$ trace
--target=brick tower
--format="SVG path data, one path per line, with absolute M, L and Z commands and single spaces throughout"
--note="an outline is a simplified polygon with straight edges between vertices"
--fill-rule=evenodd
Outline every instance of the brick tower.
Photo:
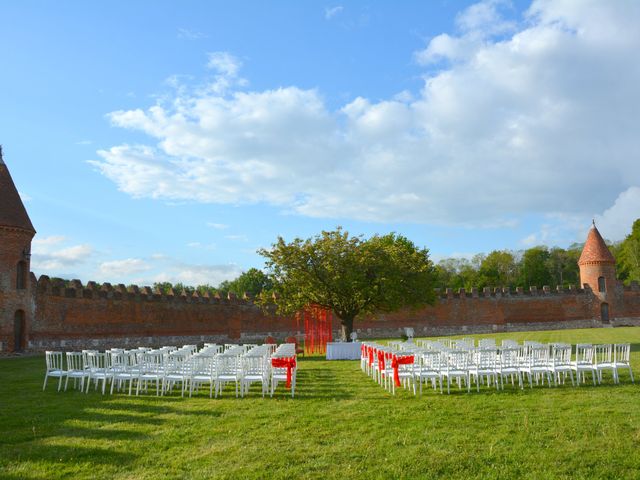
M 603 323 L 609 323 L 609 318 L 614 316 L 615 310 L 616 288 L 617 284 L 616 269 L 616 262 L 614 257 L 606 245 L 604 240 L 596 227 L 594 222 L 590 230 L 578 263 L 580 271 L 581 286 L 589 285 L 598 301 L 597 309 L 597 313 Z
M 5 163 L 3 159 L 1 145 L 0 147 L 0 350 L 19 351 L 26 348 L 28 335 L 34 312 L 30 271 L 30 261 L 31 241 L 36 232 L 31 222 Z

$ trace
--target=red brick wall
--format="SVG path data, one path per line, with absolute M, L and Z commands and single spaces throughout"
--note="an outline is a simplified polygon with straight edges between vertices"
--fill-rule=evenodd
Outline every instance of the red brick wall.
M 75 281 L 69 288 L 63 284 L 54 284 L 44 275 L 38 282 L 34 295 L 35 313 L 29 337 L 33 349 L 131 344 L 187 343 L 205 341 L 261 342 L 268 334 L 283 340 L 288 335 L 301 333 L 292 318 L 267 315 L 249 301 L 180 295 L 158 295 L 147 288 L 126 290 L 124 285 L 100 288 L 91 281 L 86 287 Z M 413 327 L 417 335 L 428 335 L 573 327 L 587 327 L 599 325 L 594 306 L 600 302 L 591 290 L 552 291 L 548 289 L 516 292 L 491 291 L 487 288 L 484 292 L 460 293 L 447 292 L 439 297 L 437 305 L 414 311 L 408 310 L 356 320 L 354 327 L 361 337 L 398 337 L 404 327 Z M 636 286 L 619 291 L 618 311 L 623 317 L 640 319 L 640 289 Z M 334 319 L 334 331 L 339 331 L 339 319 Z

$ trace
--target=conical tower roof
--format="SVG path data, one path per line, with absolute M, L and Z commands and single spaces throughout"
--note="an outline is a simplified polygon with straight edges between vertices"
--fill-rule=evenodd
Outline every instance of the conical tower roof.
M 24 206 L 2 156 L 2 150 L 0 146 L 0 227 L 18 228 L 35 233 L 35 230 L 32 224 Z
M 602 264 L 604 263 L 615 264 L 615 259 L 608 248 L 603 238 L 596 227 L 594 222 L 590 230 L 578 263 L 580 265 L 591 263 L 598 263 Z

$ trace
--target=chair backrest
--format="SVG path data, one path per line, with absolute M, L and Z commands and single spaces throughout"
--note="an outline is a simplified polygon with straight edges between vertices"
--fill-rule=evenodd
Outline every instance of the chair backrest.
M 47 371 L 58 370 L 63 370 L 63 353 L 60 351 L 45 351 L 45 359 L 46 363 Z
M 594 348 L 592 344 L 576 344 L 576 363 L 580 365 L 592 365 L 594 360 Z
M 216 356 L 215 369 L 217 375 L 236 375 L 239 371 L 239 363 L 240 357 L 235 355 L 230 356 L 222 355 Z
M 528 353 L 529 355 L 529 362 L 530 366 L 535 367 L 547 367 L 549 363 L 549 348 L 547 345 L 538 344 L 530 346 Z
M 571 345 L 565 344 L 554 344 L 552 347 L 551 360 L 553 367 L 568 366 L 571 364 L 571 359 L 572 349 Z
M 608 363 L 612 362 L 612 344 L 600 344 L 594 346 L 594 361 L 596 365 Z
M 476 364 L 479 369 L 494 369 L 497 367 L 498 357 L 496 348 L 480 348 L 475 351 Z
M 83 371 L 84 367 L 83 356 L 82 352 L 66 352 L 67 366 L 67 371 Z
M 469 352 L 462 350 L 450 350 L 442 354 L 446 356 L 445 370 L 449 371 L 456 370 L 467 370 L 469 363 Z
M 630 343 L 624 344 L 615 344 L 613 348 L 614 348 L 614 362 L 624 364 L 629 364 L 630 358 Z
M 94 372 L 97 371 L 105 370 L 106 366 L 106 353 L 97 352 L 93 351 L 86 354 L 86 357 L 89 369 Z
M 266 373 L 266 367 L 268 358 L 262 355 L 257 355 L 255 356 L 248 356 L 242 357 L 241 364 L 242 362 L 242 369 L 243 375 L 260 375 L 264 376 Z
M 159 373 L 163 371 L 165 358 L 164 354 L 159 351 L 154 352 L 145 352 L 141 355 L 140 360 L 140 365 L 142 373 Z
M 520 348 L 514 347 L 501 348 L 500 361 L 500 365 L 502 369 L 515 368 L 520 367 Z
M 439 351 L 433 350 L 427 350 L 422 352 L 420 356 L 421 364 L 424 369 L 435 371 L 439 371 L 441 367 L 441 355 Z

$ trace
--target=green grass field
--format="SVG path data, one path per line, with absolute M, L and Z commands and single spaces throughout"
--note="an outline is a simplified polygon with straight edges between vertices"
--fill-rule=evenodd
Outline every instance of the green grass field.
M 511 389 L 497 392 L 484 386 L 480 393 L 453 390 L 451 395 L 437 393 L 428 387 L 421 398 L 401 389 L 394 398 L 361 372 L 358 362 L 327 362 L 321 357 L 303 358 L 299 363 L 297 396 L 293 401 L 281 387 L 274 398 L 262 398 L 255 389 L 245 399 L 235 399 L 229 388 L 221 399 L 211 400 L 205 392 L 194 398 L 114 395 L 102 395 L 92 390 L 88 395 L 73 390 L 57 393 L 54 379 L 43 393 L 44 357 L 0 359 L 0 477 L 6 479 L 99 478 L 232 478 L 323 478 L 523 478 L 640 478 L 640 384 L 631 384 L 627 373 L 621 374 L 622 385 L 613 385 L 609 377 L 599 386 Z M 632 343 L 632 365 L 640 382 L 640 328 L 616 328 L 503 334 L 494 337 L 547 341 Z

